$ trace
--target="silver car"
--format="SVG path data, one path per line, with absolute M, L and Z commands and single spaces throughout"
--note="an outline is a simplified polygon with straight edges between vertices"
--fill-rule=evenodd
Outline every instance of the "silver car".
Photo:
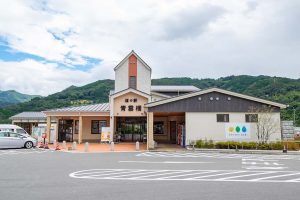
M 25 148 L 29 149 L 37 146 L 37 140 L 34 138 L 28 135 L 21 134 L 12 132 L 0 132 L 0 148 Z

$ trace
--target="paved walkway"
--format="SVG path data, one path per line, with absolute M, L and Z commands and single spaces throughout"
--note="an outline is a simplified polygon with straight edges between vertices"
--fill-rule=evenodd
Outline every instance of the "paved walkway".
M 111 145 L 109 144 L 90 143 L 89 143 L 88 153 L 89 152 L 110 152 L 111 150 Z M 136 150 L 136 144 L 134 143 L 119 143 L 114 145 L 114 151 L 119 152 L 135 152 Z M 60 147 L 61 151 L 72 152 L 85 152 L 85 143 L 80 144 L 76 144 L 76 150 L 72 150 L 73 144 L 71 143 L 67 143 L 66 145 L 66 149 L 62 149 L 62 143 L 59 143 L 59 149 Z M 147 148 L 146 144 L 140 143 L 140 151 L 144 151 L 148 149 Z M 50 150 L 56 148 L 52 145 L 49 145 Z

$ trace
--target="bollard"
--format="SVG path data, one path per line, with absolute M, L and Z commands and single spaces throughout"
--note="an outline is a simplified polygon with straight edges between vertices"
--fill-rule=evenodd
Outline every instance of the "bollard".
M 136 151 L 139 151 L 140 150 L 140 146 L 138 140 L 136 143 Z
M 46 139 L 44 149 L 49 149 L 48 143 L 48 139 L 47 141 Z
M 114 151 L 114 142 L 111 142 L 111 151 Z
M 55 149 L 57 144 L 57 141 L 55 139 L 53 142 L 53 149 Z
M 87 141 L 85 144 L 84 151 L 87 152 L 89 151 L 89 143 Z
M 76 150 L 76 144 L 77 144 L 75 140 L 73 143 L 73 150 Z
M 287 153 L 287 149 L 285 144 L 284 146 L 283 153 Z
M 62 149 L 66 149 L 66 141 L 63 141 L 62 145 Z

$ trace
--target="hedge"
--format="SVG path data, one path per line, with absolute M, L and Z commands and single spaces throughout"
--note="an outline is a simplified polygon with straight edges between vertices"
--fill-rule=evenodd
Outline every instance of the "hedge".
M 212 140 L 197 140 L 194 144 L 196 148 L 218 149 L 237 149 L 262 150 L 282 150 L 284 147 L 284 142 L 279 141 L 277 142 L 273 142 L 269 143 L 261 144 L 254 142 L 243 142 L 231 141 L 215 142 Z M 295 150 L 299 149 L 299 144 L 294 142 L 289 142 L 288 145 L 288 149 L 291 150 Z

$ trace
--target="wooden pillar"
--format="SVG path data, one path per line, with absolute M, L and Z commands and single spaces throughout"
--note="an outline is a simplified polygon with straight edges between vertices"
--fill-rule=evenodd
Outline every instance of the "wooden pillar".
M 59 122 L 60 118 L 58 117 L 56 117 L 56 123 L 55 127 L 57 128 L 55 128 L 56 134 L 55 132 L 56 136 L 56 138 L 55 136 L 57 142 L 58 140 L 59 126 Z
M 154 145 L 153 130 L 153 120 L 154 122 L 153 112 L 148 112 L 147 115 L 147 148 L 148 150 L 153 149 L 154 149 Z
M 47 116 L 47 125 L 46 129 L 47 139 L 48 143 L 50 143 L 50 139 L 51 129 L 51 116 Z
M 83 121 L 82 116 L 79 116 L 79 128 L 78 139 L 78 143 L 81 144 L 82 142 L 83 128 Z

